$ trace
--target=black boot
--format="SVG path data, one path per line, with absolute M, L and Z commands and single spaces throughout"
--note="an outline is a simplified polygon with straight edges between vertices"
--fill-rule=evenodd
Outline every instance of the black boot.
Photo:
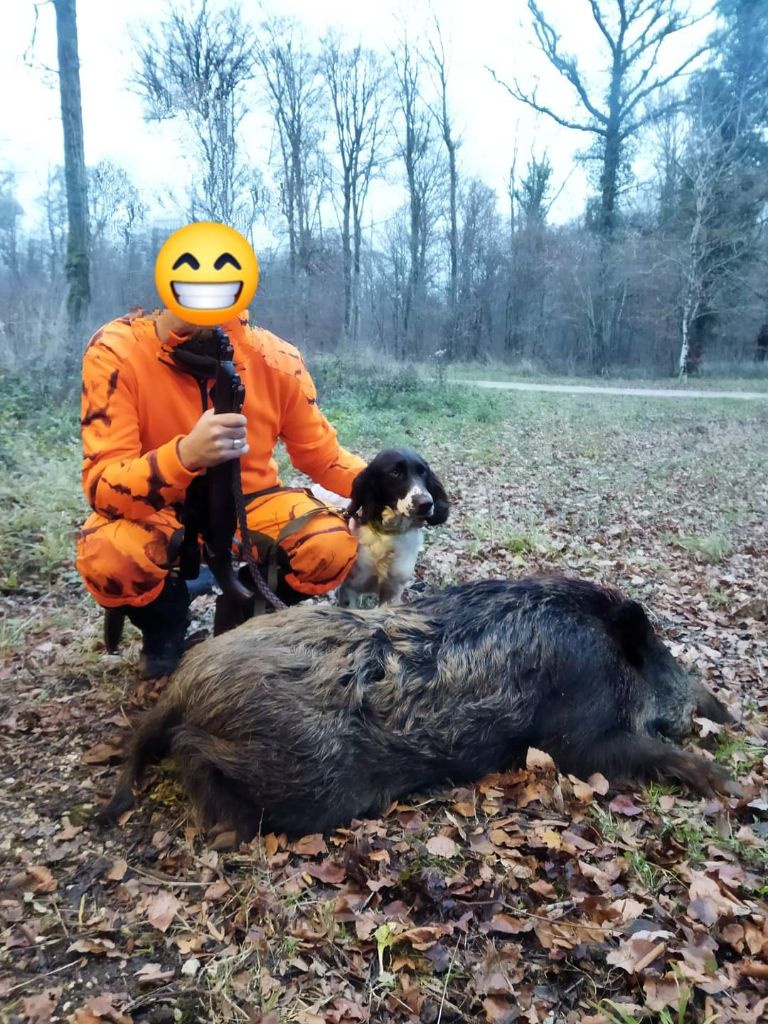
M 257 592 L 249 567 L 245 565 L 238 570 L 238 577 L 241 583 L 254 592 L 254 598 L 243 604 L 236 603 L 223 594 L 219 595 L 216 599 L 213 636 L 217 636 L 238 626 L 255 615 L 274 612 L 273 606 Z M 285 580 L 283 567 L 278 567 L 276 572 L 268 573 L 268 585 L 274 588 L 272 592 L 289 607 L 307 599 L 308 595 L 302 594 L 292 589 Z
M 169 575 L 160 594 L 154 601 L 142 607 L 124 606 L 120 609 L 134 625 L 140 629 L 143 635 L 143 643 L 140 660 L 140 672 L 145 679 L 154 679 L 167 675 L 175 669 L 184 651 L 184 640 L 189 622 L 188 610 L 190 602 L 190 595 L 185 581 L 174 575 Z

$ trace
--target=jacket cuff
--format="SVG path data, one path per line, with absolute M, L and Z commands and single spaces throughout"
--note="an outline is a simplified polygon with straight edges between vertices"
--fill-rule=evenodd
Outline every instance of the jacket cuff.
M 194 471 L 188 470 L 181 461 L 178 450 L 179 444 L 184 435 L 180 434 L 157 449 L 158 467 L 162 477 L 167 481 L 168 486 L 183 492 L 195 478 L 201 474 L 202 470 Z

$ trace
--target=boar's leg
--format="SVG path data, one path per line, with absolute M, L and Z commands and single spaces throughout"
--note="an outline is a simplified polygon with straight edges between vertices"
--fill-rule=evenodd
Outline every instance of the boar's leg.
M 583 774 L 599 771 L 611 780 L 660 778 L 677 780 L 692 790 L 709 796 L 714 792 L 739 793 L 739 788 L 722 768 L 714 763 L 654 737 L 625 733 L 613 733 L 595 741 L 594 745 L 589 751 L 581 750 L 573 760 L 565 749 L 560 758 L 561 764 L 568 770 Z
M 216 826 L 235 830 L 238 842 L 246 842 L 252 839 L 260 829 L 264 809 L 256 805 L 249 790 L 247 772 L 244 778 L 244 752 L 230 741 L 224 740 L 194 726 L 183 724 L 175 731 L 173 742 L 173 757 L 181 769 L 184 785 L 196 809 L 201 826 L 207 831 Z
M 178 711 L 173 707 L 167 707 L 160 705 L 147 713 L 143 718 L 140 726 L 133 738 L 129 752 L 114 793 L 111 799 L 96 816 L 96 823 L 101 826 L 109 826 L 115 823 L 121 815 L 135 805 L 134 790 L 141 782 L 147 767 L 164 759 L 170 752 L 172 731 L 178 720 Z
M 697 715 L 718 723 L 727 724 L 735 722 L 734 717 L 725 705 L 701 682 L 695 682 L 692 686 Z

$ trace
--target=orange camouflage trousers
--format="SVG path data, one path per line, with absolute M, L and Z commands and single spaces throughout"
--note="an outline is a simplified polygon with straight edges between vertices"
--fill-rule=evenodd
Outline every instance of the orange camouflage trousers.
M 279 550 L 286 583 L 294 590 L 307 596 L 325 593 L 340 585 L 353 565 L 357 552 L 357 543 L 338 510 L 326 505 L 302 488 L 275 488 L 246 498 L 247 518 L 251 544 L 264 556 L 264 542 Z M 166 576 L 176 562 L 184 531 L 175 509 L 166 508 L 140 520 L 108 519 L 97 513 L 92 514 L 78 533 L 76 565 L 88 590 L 100 605 L 111 608 L 123 605 L 144 606 L 159 596 Z

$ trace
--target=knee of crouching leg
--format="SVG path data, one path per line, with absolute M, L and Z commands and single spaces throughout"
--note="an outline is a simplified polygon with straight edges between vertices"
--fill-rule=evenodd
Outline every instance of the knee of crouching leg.
M 286 576 L 287 583 L 298 591 L 309 594 L 323 594 L 339 586 L 347 576 L 355 561 L 357 552 L 357 543 L 347 530 L 346 525 L 334 517 L 329 524 L 316 523 L 313 530 L 297 538 L 287 552 L 290 559 L 290 570 Z

